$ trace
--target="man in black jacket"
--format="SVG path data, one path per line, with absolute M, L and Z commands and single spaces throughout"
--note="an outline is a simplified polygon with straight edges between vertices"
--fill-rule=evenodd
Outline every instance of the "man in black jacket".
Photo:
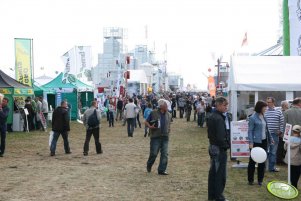
M 6 136 L 7 128 L 7 124 L 6 122 L 9 114 L 9 110 L 8 105 L 9 99 L 5 97 L 4 97 L 2 101 L 0 99 L 0 135 L 1 139 L 0 150 L 0 157 L 3 157 L 4 151 L 5 153 Z M 0 95 L 2 95 L 1 93 Z
M 227 154 L 227 150 L 230 146 L 229 139 L 225 123 L 225 118 L 224 114 L 227 110 L 228 105 L 228 101 L 223 97 L 218 97 L 215 102 L 216 106 L 216 110 L 210 115 L 207 122 L 209 143 L 210 143 L 209 148 L 209 153 L 211 161 L 208 179 L 208 200 L 224 201 L 226 200 L 223 194 L 226 182 L 226 174 Z
M 53 113 L 52 120 L 52 131 L 54 132 L 53 137 L 50 148 L 50 154 L 51 156 L 55 156 L 55 153 L 57 141 L 60 135 L 61 134 L 64 141 L 64 147 L 66 155 L 71 153 L 68 140 L 68 131 L 70 131 L 70 125 L 69 120 L 70 122 L 69 114 L 67 108 L 67 103 L 66 101 L 62 101 L 60 106 L 55 109 Z

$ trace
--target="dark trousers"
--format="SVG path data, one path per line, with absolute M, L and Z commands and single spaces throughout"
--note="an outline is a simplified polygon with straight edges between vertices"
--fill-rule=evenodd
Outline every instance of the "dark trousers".
M 190 109 L 187 109 L 186 113 L 187 111 L 186 118 L 187 116 L 187 121 L 190 121 L 191 114 L 191 110 Z
M 276 156 L 277 160 L 277 164 L 284 164 L 284 161 L 283 161 L 285 157 L 286 151 L 284 149 L 284 142 L 282 137 L 279 137 L 279 140 L 277 152 L 277 158 Z
M 128 137 L 133 137 L 133 135 L 135 124 L 135 118 L 127 118 L 127 127 Z
M 114 115 L 112 111 L 110 111 L 108 112 L 109 118 L 109 127 L 112 127 L 110 126 L 114 127 Z
M 197 113 L 198 113 L 196 109 L 194 111 L 194 121 L 196 121 Z
M 180 118 L 183 118 L 184 111 L 184 107 L 179 107 L 180 113 Z
M 197 123 L 198 121 L 198 126 L 203 127 L 205 119 L 205 113 L 198 113 L 198 119 Z
M 53 137 L 53 139 L 51 143 L 50 150 L 51 153 L 55 153 L 56 149 L 57 142 L 60 135 L 62 135 L 62 136 L 64 143 L 64 147 L 65 153 L 69 153 L 70 151 L 69 143 L 68 138 L 68 132 L 66 131 L 63 132 L 53 131 L 54 132 Z
M 208 179 L 208 199 L 210 200 L 223 201 L 226 199 L 223 195 L 223 193 L 226 183 L 227 153 L 228 152 L 224 149 L 219 148 L 219 147 L 214 145 L 210 145 L 209 147 L 210 163 L 210 167 Z
M 140 116 L 138 112 L 136 119 L 135 120 L 135 128 L 137 128 L 137 121 L 140 129 L 141 127 Z
M 291 183 L 296 189 L 297 187 L 298 181 L 300 176 L 301 170 L 301 166 L 298 166 L 290 165 L 291 174 L 290 177 Z
M 176 108 L 174 108 L 176 107 L 172 108 L 172 118 L 176 118 Z
M 250 182 L 254 182 L 255 165 L 256 163 L 250 156 L 249 160 L 248 169 L 248 181 Z M 258 182 L 262 182 L 264 177 L 265 169 L 265 162 L 258 164 L 257 172 Z M 255 143 L 254 142 L 253 147 L 260 147 L 267 151 L 267 140 L 263 140 L 262 143 Z
M 0 125 L 1 139 L 0 150 L 0 154 L 1 154 L 3 155 L 5 151 L 6 137 L 7 126 L 6 124 L 4 125 Z
M 109 120 L 109 109 L 106 113 L 107 119 L 108 122 Z
M 158 173 L 161 173 L 166 171 L 168 162 L 168 146 L 169 138 L 166 136 L 162 137 L 151 138 L 150 145 L 150 153 L 149 158 L 147 162 L 147 167 L 151 168 L 154 163 L 159 152 L 159 150 L 161 154 L 160 157 L 160 162 L 158 168 Z
M 86 137 L 83 150 L 84 153 L 88 153 L 89 151 L 89 143 L 92 135 L 93 135 L 95 143 L 96 153 L 102 153 L 102 149 L 101 144 L 99 138 L 100 137 L 99 132 L 99 127 L 91 129 L 88 129 L 86 132 Z

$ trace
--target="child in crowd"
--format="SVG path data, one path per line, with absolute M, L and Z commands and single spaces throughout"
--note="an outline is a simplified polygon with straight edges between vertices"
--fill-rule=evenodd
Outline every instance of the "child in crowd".
M 290 137 L 290 156 L 291 160 L 290 167 L 291 173 L 290 177 L 291 183 L 293 186 L 297 188 L 297 186 L 301 171 L 301 139 L 300 134 L 301 130 L 301 126 L 297 125 L 295 125 L 294 127 L 293 125 L 292 133 Z M 287 152 L 284 161 L 286 163 L 288 163 L 288 154 Z M 286 151 L 289 143 L 285 143 L 284 148 Z

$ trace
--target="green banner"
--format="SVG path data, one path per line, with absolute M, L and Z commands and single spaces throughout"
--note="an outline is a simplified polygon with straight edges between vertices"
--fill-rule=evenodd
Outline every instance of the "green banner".
M 21 83 L 29 86 L 32 87 L 32 56 L 31 52 L 32 40 L 30 39 L 22 39 L 16 38 L 15 41 L 15 66 L 16 80 Z

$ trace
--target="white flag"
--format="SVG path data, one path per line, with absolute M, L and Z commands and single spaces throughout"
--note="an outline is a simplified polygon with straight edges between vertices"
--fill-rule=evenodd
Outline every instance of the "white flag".
M 63 75 L 62 82 L 65 83 L 71 83 L 76 81 L 77 69 L 76 65 L 75 48 L 73 48 L 67 52 L 61 57 L 64 63 L 65 69 Z

